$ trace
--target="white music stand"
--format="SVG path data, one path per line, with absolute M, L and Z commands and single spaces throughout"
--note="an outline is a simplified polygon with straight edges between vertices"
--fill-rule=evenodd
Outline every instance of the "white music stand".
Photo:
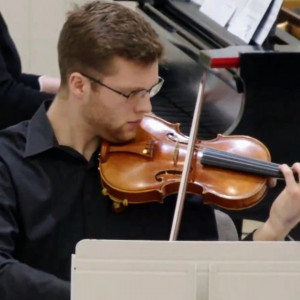
M 97 300 L 101 299 L 108 300 L 197 300 L 264 300 L 268 299 L 277 300 L 290 300 L 299 299 L 300 291 L 300 243 L 296 242 L 192 242 L 170 241 L 127 241 L 105 240 L 83 240 L 77 244 L 76 252 L 72 257 L 71 284 L 71 300 Z

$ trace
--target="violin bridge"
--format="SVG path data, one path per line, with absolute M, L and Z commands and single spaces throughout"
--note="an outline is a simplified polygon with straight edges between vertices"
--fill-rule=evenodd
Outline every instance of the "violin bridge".
M 143 155 L 152 156 L 155 142 L 154 140 L 151 140 L 149 144 L 147 144 L 145 148 L 142 151 L 142 153 Z

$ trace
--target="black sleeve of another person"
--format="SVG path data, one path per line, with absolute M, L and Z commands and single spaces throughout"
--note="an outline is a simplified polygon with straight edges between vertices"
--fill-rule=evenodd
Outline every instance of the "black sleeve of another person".
M 19 122 L 30 118 L 45 99 L 54 98 L 53 94 L 41 92 L 39 90 L 38 76 L 36 75 L 22 73 L 21 68 L 21 64 L 19 55 L 15 45 L 10 35 L 5 22 L 0 12 L 0 129 L 1 129 Z

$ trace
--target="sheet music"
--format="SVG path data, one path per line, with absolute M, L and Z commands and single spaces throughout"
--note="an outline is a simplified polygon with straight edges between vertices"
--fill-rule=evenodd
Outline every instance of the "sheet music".
M 237 36 L 247 43 L 249 43 L 258 27 L 266 12 L 272 1 L 273 0 L 249 0 L 246 2 L 246 6 L 241 9 L 238 14 L 234 16 L 234 17 L 230 22 L 228 27 L 228 31 Z
M 253 39 L 258 45 L 262 45 L 269 33 L 276 20 L 283 2 L 283 0 L 274 0 L 272 4 L 269 12 L 262 24 L 260 25 L 255 34 L 253 38 Z
M 201 6 L 204 0 L 190 0 L 196 4 L 197 4 Z
M 238 0 L 236 4 L 237 7 L 236 10 L 229 23 L 235 22 L 235 20 L 240 14 L 245 7 L 247 3 L 250 0 Z
M 200 11 L 212 19 L 221 26 L 227 28 L 227 30 L 247 43 L 248 43 L 252 40 L 258 45 L 262 45 L 269 33 L 277 18 L 278 14 L 284 0 L 191 0 L 200 5 Z
M 237 7 L 238 6 L 236 4 L 237 0 L 222 0 L 224 1 L 216 0 L 204 0 L 201 7 L 200 6 L 200 11 L 215 21 L 215 22 L 224 27 L 226 25 L 233 15 Z

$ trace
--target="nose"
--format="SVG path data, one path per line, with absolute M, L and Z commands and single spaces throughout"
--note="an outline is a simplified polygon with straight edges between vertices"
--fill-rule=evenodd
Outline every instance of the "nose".
M 152 106 L 150 97 L 149 93 L 145 93 L 137 102 L 136 100 L 135 111 L 137 113 L 150 113 L 152 110 Z

